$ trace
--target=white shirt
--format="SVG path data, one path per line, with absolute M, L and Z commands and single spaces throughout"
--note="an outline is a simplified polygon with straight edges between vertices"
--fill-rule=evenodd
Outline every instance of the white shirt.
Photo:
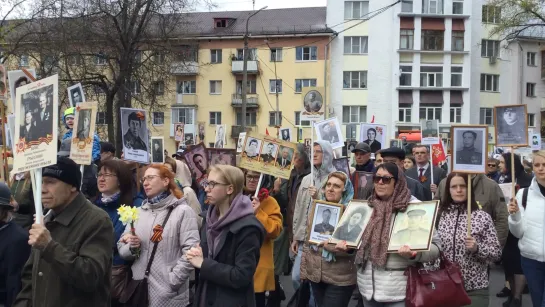
M 426 172 L 430 164 L 429 162 L 427 163 L 423 166 L 419 166 L 418 164 L 416 165 L 417 171 L 418 176 L 420 176 L 420 169 L 424 169 L 422 170 L 422 174 L 423 176 Z

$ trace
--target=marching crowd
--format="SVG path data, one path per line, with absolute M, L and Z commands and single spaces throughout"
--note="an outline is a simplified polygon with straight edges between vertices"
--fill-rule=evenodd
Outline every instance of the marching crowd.
M 44 216 L 42 221 L 34 221 L 34 198 L 29 173 L 14 174 L 11 186 L 0 182 L 0 307 L 137 306 L 163 307 L 208 306 L 278 306 L 286 299 L 278 276 L 291 274 L 295 293 L 288 306 L 346 307 L 354 297 L 364 307 L 400 307 L 419 300 L 433 306 L 489 306 L 489 266 L 501 261 L 505 272 L 506 287 L 497 295 L 507 297 L 503 306 L 522 306 L 521 297 L 527 284 L 534 307 L 545 307 L 545 151 L 534 152 L 530 168 L 524 167 L 519 156 L 515 155 L 515 173 L 511 173 L 511 154 L 488 160 L 488 175 L 471 175 L 471 189 L 468 175 L 448 172 L 430 164 L 428 146 L 414 146 L 410 157 L 400 148 L 381 149 L 371 158 L 371 146 L 360 142 L 352 151 L 355 163 L 348 174 L 336 170 L 333 164 L 333 150 L 328 142 L 318 141 L 313 144 L 312 161 L 305 146 L 299 144 L 292 160 L 293 168 L 289 179 L 281 179 L 231 166 L 217 165 L 207 168 L 207 179 L 198 183 L 179 154 L 165 158 L 165 163 L 146 166 L 114 158 L 116 149 L 109 143 L 102 143 L 93 156 L 96 164 L 85 168 L 82 174 L 78 165 L 68 158 L 70 135 L 60 144 L 58 164 L 43 168 L 42 197 Z M 308 240 L 312 200 L 321 200 L 346 206 L 355 198 L 367 199 L 373 210 L 358 247 L 349 247 L 346 242 L 311 244 Z M 410 204 L 433 199 L 440 201 L 429 250 L 415 250 L 405 244 L 394 252 L 387 252 L 395 214 L 406 210 Z M 445 280 L 424 283 L 425 290 L 408 291 L 419 285 L 411 274 L 412 267 L 431 275 L 450 264 L 458 270 Z M 135 224 L 123 222 L 118 209 L 123 205 L 138 208 Z M 372 180 L 355 191 L 353 182 L 355 170 L 372 173 Z M 517 197 L 507 202 L 498 184 L 516 181 Z M 65 122 L 68 129 L 73 113 L 65 112 Z M 457 298 L 459 304 L 444 299 Z M 471 209 L 468 213 L 468 196 Z

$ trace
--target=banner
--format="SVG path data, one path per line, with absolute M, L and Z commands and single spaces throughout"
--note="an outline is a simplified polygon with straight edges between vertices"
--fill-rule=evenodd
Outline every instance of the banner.
M 71 149 L 70 150 L 70 158 L 76 163 L 82 165 L 90 165 L 92 161 L 92 154 L 97 112 L 97 102 L 86 102 L 84 103 L 79 103 L 76 109 L 75 120 L 73 128 Z
M 239 167 L 242 168 L 286 179 L 289 179 L 293 165 L 292 161 L 296 150 L 296 144 L 278 139 L 274 136 L 268 136 L 252 132 L 248 132 L 243 146 L 243 150 L 240 161 Z

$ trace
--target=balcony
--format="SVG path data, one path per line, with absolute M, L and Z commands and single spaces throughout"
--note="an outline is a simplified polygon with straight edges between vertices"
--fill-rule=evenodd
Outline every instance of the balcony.
M 198 96 L 194 94 L 185 94 L 177 93 L 175 103 L 174 102 L 173 106 L 178 106 L 182 105 L 187 106 L 192 106 L 197 105 L 198 100 Z
M 248 94 L 246 95 L 247 99 L 247 107 L 259 107 L 258 100 L 258 95 L 256 94 Z M 232 94 L 232 104 L 230 104 L 234 107 L 241 107 L 242 103 L 242 95 L 240 94 Z
M 171 63 L 170 72 L 173 75 L 195 75 L 199 74 L 199 67 L 197 62 L 195 61 L 189 61 L 181 62 L 183 61 L 180 61 L 176 62 Z
M 242 130 L 242 126 L 238 125 L 234 125 L 232 126 L 231 127 L 231 138 L 235 138 L 236 139 L 238 138 L 240 133 L 245 131 Z M 249 132 L 253 130 L 257 131 L 257 127 L 255 126 L 246 125 L 246 132 Z
M 257 60 L 248 60 L 247 63 L 247 72 L 250 74 L 259 74 L 259 65 Z M 243 61 L 241 60 L 232 60 L 232 73 L 235 74 L 242 74 L 243 72 Z

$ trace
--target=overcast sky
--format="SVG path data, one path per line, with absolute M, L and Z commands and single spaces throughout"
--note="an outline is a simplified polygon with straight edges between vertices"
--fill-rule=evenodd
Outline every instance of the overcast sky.
M 301 7 L 307 7 L 326 6 L 327 0 L 255 0 L 255 9 L 258 9 L 268 5 L 268 9 L 286 8 Z M 212 0 L 217 6 L 216 11 L 225 11 L 248 10 L 252 10 L 253 6 L 252 0 Z

